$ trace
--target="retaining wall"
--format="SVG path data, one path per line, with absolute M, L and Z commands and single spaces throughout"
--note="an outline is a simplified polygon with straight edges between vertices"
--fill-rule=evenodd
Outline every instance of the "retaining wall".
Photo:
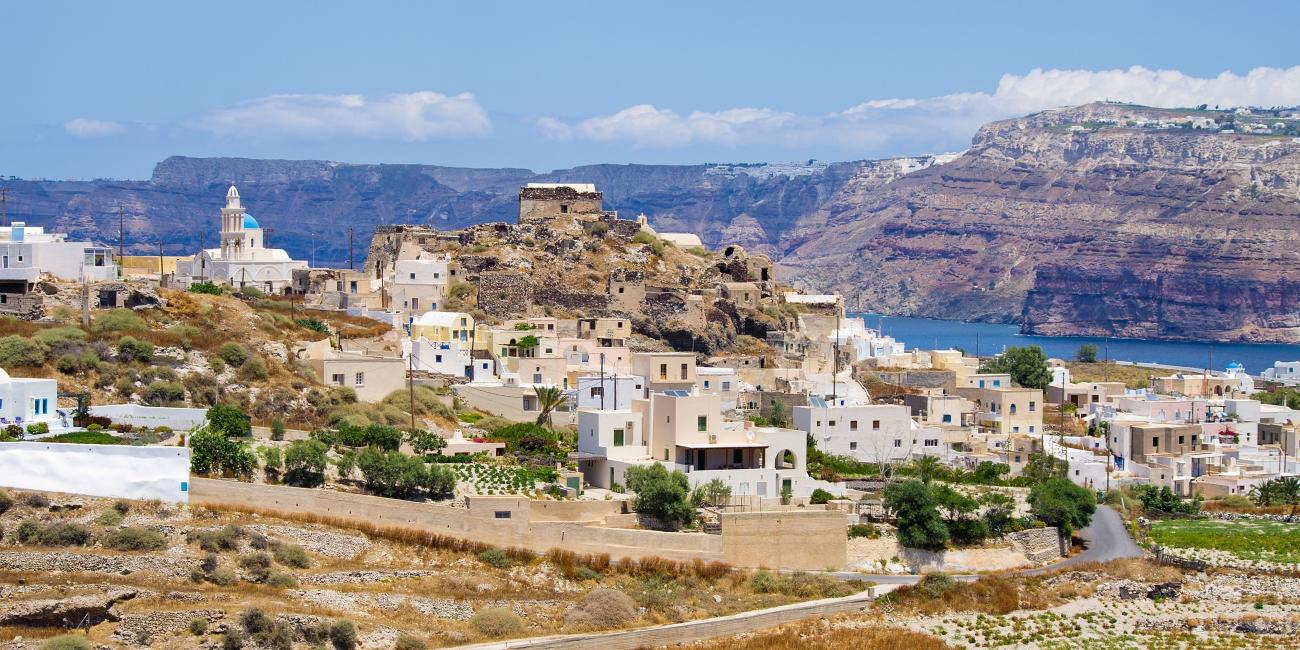
M 190 449 L 183 447 L 169 447 L 26 442 L 0 443 L 0 486 L 24 489 L 114 498 L 141 499 L 157 499 L 173 502 L 187 502 L 190 462 Z
M 111 418 L 114 422 L 149 427 L 165 426 L 178 431 L 189 431 L 205 424 L 207 409 L 171 407 L 154 407 L 135 404 L 110 405 L 90 406 L 88 410 L 91 415 Z
M 1059 531 L 1056 527 L 1046 527 L 1044 528 L 1034 528 L 1009 534 L 1005 536 L 1013 545 L 1023 550 L 1027 558 L 1035 562 L 1044 562 L 1057 560 L 1065 555 Z

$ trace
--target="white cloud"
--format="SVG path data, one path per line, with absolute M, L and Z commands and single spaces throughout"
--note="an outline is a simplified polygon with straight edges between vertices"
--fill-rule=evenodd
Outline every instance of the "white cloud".
M 117 122 L 83 118 L 75 118 L 63 124 L 63 128 L 68 134 L 79 137 L 97 137 L 109 135 L 122 131 L 125 127 Z
M 602 142 L 626 141 L 636 148 L 667 148 L 687 145 L 699 142 L 729 145 L 741 144 L 778 129 L 796 117 L 792 114 L 757 108 L 742 108 L 713 112 L 696 111 L 684 117 L 671 110 L 658 108 L 647 103 L 627 108 L 610 115 L 590 118 L 570 125 L 552 117 L 544 117 L 535 122 L 545 138 L 552 140 L 567 140 L 577 138 Z
M 395 138 L 410 141 L 421 141 L 433 138 L 478 136 L 491 133 L 492 127 L 486 112 L 471 93 L 462 93 L 450 96 L 429 91 L 393 94 L 373 99 L 358 94 L 338 95 L 310 94 L 279 94 L 252 100 L 233 106 L 211 111 L 193 126 L 220 135 L 247 136 L 265 136 Z
M 695 112 L 684 118 L 676 112 L 644 103 L 609 115 L 592 117 L 571 124 L 549 117 L 536 121 L 546 138 L 630 143 L 634 148 L 678 147 L 704 143 L 730 146 L 775 145 L 796 149 L 810 145 L 829 145 L 849 150 L 903 149 L 894 153 L 915 153 L 902 147 L 963 148 L 981 124 L 1056 107 L 1105 100 L 1116 100 L 1161 107 L 1184 107 L 1205 104 L 1225 106 L 1300 105 L 1300 68 L 1255 68 L 1242 76 L 1228 71 L 1213 77 L 1194 77 L 1175 70 L 1154 70 L 1136 66 L 1107 71 L 1036 69 L 1024 75 L 1004 74 L 992 92 L 963 92 L 927 98 L 881 98 L 868 100 L 841 111 L 820 115 L 800 115 L 763 108 L 742 108 L 713 112 Z

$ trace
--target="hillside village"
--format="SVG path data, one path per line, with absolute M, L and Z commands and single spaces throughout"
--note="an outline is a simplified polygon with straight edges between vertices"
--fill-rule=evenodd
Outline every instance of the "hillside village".
M 843 297 L 797 292 L 766 257 L 730 244 L 707 250 L 693 234 L 654 231 L 643 214 L 631 220 L 604 208 L 600 191 L 591 184 L 530 184 L 520 189 L 517 220 L 448 231 L 394 224 L 376 229 L 361 268 L 315 268 L 267 245 L 267 231 L 249 213 L 233 185 L 226 192 L 217 246 L 183 258 L 118 257 L 113 250 L 17 223 L 0 228 L 5 259 L 0 324 L 0 486 L 86 494 L 93 497 L 152 499 L 285 517 L 315 517 L 413 529 L 505 549 L 535 560 L 555 547 L 592 556 L 593 575 L 611 560 L 714 562 L 748 570 L 855 571 L 894 576 L 1039 567 L 1102 548 L 1102 541 L 1081 536 L 1101 498 L 1116 505 L 1148 544 L 1161 532 L 1137 526 L 1162 512 L 1272 508 L 1299 501 L 1282 487 L 1300 473 L 1300 416 L 1285 387 L 1296 364 L 1280 364 L 1259 381 L 1234 364 L 1223 371 L 1171 371 L 1150 381 L 1097 381 L 1082 360 L 1048 359 L 1035 347 L 979 359 L 960 350 L 916 350 L 847 313 Z M 1254 566 L 1240 557 L 1168 547 L 1169 556 L 1245 570 Z M 99 465 L 97 452 L 135 460 Z M 480 629 L 442 642 L 494 636 Z

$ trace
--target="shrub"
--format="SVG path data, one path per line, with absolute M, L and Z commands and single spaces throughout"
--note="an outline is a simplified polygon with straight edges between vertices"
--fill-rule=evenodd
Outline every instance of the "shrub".
M 39 542 L 41 527 L 39 521 L 29 519 L 21 522 L 15 530 L 14 535 L 15 540 L 21 544 L 35 544 Z
M 270 427 L 270 438 L 274 441 L 283 441 L 285 434 L 285 425 L 283 419 L 276 417 L 272 419 Z
M 297 578 L 291 574 L 279 571 L 275 571 L 270 573 L 265 582 L 266 585 L 278 588 L 296 588 L 299 584 Z
M 35 509 L 48 508 L 50 505 L 49 499 L 44 494 L 38 493 L 30 493 L 25 496 L 24 502 L 27 506 Z
M 41 645 L 41 650 L 94 650 L 95 646 L 88 641 L 85 637 L 79 635 L 69 634 L 51 638 Z
M 428 646 L 423 640 L 406 632 L 401 632 L 394 643 L 393 650 L 426 650 Z
M 241 556 L 239 560 L 239 564 L 254 582 L 263 582 L 268 578 L 272 561 L 271 556 L 264 552 L 255 552 Z
M 689 481 L 685 474 L 679 471 L 670 472 L 660 464 L 653 464 L 645 467 L 629 467 L 625 473 L 628 489 L 636 493 L 634 509 L 639 513 L 651 516 L 672 529 L 678 528 L 690 521 L 694 516 L 695 510 L 689 501 Z
M 48 423 L 42 422 L 29 424 L 26 428 L 26 433 L 34 435 L 40 435 L 48 433 L 50 431 Z
M 222 644 L 223 650 L 238 650 L 243 647 L 244 641 L 244 634 L 234 627 L 228 629 L 223 639 Z
M 324 322 L 317 318 L 313 317 L 306 317 L 308 318 L 297 319 L 296 323 L 303 328 L 317 332 L 321 334 L 329 335 L 330 333 L 329 327 Z
M 134 361 L 147 362 L 151 361 L 154 353 L 154 347 L 150 342 L 139 340 L 130 336 L 124 336 L 118 342 L 116 349 L 119 360 L 126 362 Z
M 233 440 L 211 430 L 201 430 L 190 436 L 189 445 L 191 452 L 191 471 L 196 474 L 228 473 L 238 477 L 248 477 L 256 466 L 256 459 L 251 451 L 237 440 Z
M 123 519 L 123 515 L 115 510 L 110 509 L 101 513 L 95 520 L 97 524 L 108 527 L 116 526 L 120 524 Z
M 778 590 L 779 582 L 777 578 L 770 572 L 763 570 L 758 570 L 751 577 L 750 583 L 751 589 L 758 593 L 773 593 Z
M 276 622 L 269 632 L 259 635 L 259 639 L 264 647 L 273 650 L 291 650 L 293 643 L 293 629 L 286 623 L 280 622 Z
M 219 568 L 206 575 L 207 580 L 219 586 L 231 586 L 237 583 L 238 579 L 234 572 L 227 568 Z
M 306 569 L 312 565 L 310 558 L 302 547 L 297 545 L 277 543 L 273 547 L 274 559 L 281 564 L 295 568 Z
M 291 443 L 284 454 L 285 474 L 285 482 L 290 485 L 305 487 L 315 487 L 324 484 L 324 472 L 328 464 L 327 449 L 325 444 L 317 440 L 299 440 Z
M 457 480 L 455 471 L 449 467 L 430 465 L 427 469 L 427 479 L 426 488 L 430 498 L 443 498 L 453 496 Z
M 357 631 L 355 625 L 350 621 L 346 619 L 340 619 L 331 624 L 329 630 L 329 639 L 335 650 L 354 650 L 357 645 Z
M 188 629 L 191 634 L 197 636 L 204 635 L 207 631 L 209 622 L 207 618 L 199 616 L 191 619 L 188 625 Z
M 200 568 L 203 573 L 208 574 L 214 572 L 218 567 L 218 558 L 216 554 L 209 552 L 200 563 Z
M 880 534 L 879 528 L 872 524 L 855 524 L 848 527 L 848 538 L 863 538 L 874 539 L 879 538 Z
M 359 454 L 357 462 L 359 468 L 366 480 L 367 488 L 377 495 L 391 497 L 409 495 L 427 483 L 427 471 L 423 462 L 417 458 L 394 451 L 381 452 L 373 448 L 367 448 Z
M 74 374 L 80 371 L 81 367 L 81 362 L 80 357 L 72 354 L 63 354 L 55 362 L 55 368 L 60 372 L 64 374 Z
M 136 552 L 161 550 L 167 546 L 165 538 L 160 533 L 142 528 L 128 527 L 111 532 L 104 537 L 101 542 L 104 547 L 121 551 L 132 551 Z
M 206 415 L 208 429 L 229 437 L 250 437 L 252 433 L 248 415 L 238 408 L 224 405 L 215 405 L 208 409 Z
M 242 378 L 248 380 L 264 380 L 270 377 L 270 371 L 264 359 L 260 356 L 253 355 L 242 366 L 239 373 Z
M 224 292 L 222 286 L 212 282 L 200 282 L 196 283 L 193 283 L 188 287 L 188 291 L 193 293 L 213 295 L 220 295 Z
M 483 609 L 475 613 L 469 620 L 471 626 L 483 635 L 494 638 L 517 634 L 523 629 L 523 624 L 520 618 L 509 609 L 501 607 Z
M 90 542 L 93 536 L 89 528 L 79 523 L 65 522 L 59 522 L 41 529 L 39 539 L 40 544 L 46 546 L 83 546 Z
M 243 536 L 243 530 L 230 524 L 216 530 L 192 530 L 187 532 L 187 542 L 198 545 L 201 550 L 211 553 L 215 553 L 232 550 L 237 550 L 239 546 L 239 538 Z
M 606 588 L 599 588 L 590 592 L 566 613 L 564 622 L 568 626 L 595 629 L 607 629 L 624 627 L 635 621 L 638 615 L 638 608 L 636 602 L 622 591 Z
M 0 490 L 0 515 L 2 515 L 12 507 L 13 502 L 11 497 L 4 490 Z
M 253 607 L 244 611 L 241 615 L 239 620 L 241 628 L 250 635 L 262 634 L 270 631 L 274 625 L 274 620 L 258 607 Z
M 234 367 L 240 367 L 248 360 L 249 356 L 248 349 L 239 343 L 233 342 L 227 342 L 219 347 L 217 353 L 219 357 L 227 364 Z
M 111 507 L 115 511 L 124 516 L 129 513 L 131 507 L 128 501 L 120 499 L 114 502 Z
M 116 332 L 139 331 L 146 329 L 147 325 L 142 318 L 130 309 L 118 308 L 109 311 L 95 318 L 93 328 L 99 332 Z
M 38 341 L 15 335 L 11 335 L 0 338 L 0 367 L 8 368 L 22 366 L 40 366 L 45 363 L 48 352 L 48 347 Z
M 183 385 L 172 381 L 158 380 L 151 383 L 146 387 L 143 397 L 146 404 L 153 406 L 170 406 L 182 403 L 184 399 L 185 389 Z
M 832 494 L 820 488 L 816 488 L 812 493 L 810 497 L 810 503 L 815 504 L 825 504 L 835 497 Z
M 508 568 L 514 565 L 514 561 L 504 550 L 497 548 L 492 548 L 481 552 L 478 556 L 479 560 L 491 566 L 499 568 Z

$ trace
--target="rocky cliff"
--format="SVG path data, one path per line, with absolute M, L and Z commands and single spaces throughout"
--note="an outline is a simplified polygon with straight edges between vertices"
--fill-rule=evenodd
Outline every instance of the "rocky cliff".
M 1295 290 L 1300 258 L 1300 146 L 1290 135 L 1222 133 L 1236 121 L 1241 130 L 1252 127 L 1240 117 L 1209 111 L 1165 111 L 1109 104 L 1096 104 L 985 125 L 975 136 L 971 150 L 948 163 L 921 170 L 883 186 L 857 187 L 852 178 L 820 212 L 821 231 L 803 240 L 781 262 L 806 286 L 844 291 L 850 305 L 894 314 L 1020 322 L 1026 332 L 1054 335 L 1085 334 L 1133 337 L 1300 341 L 1300 291 Z M 1191 118 L 1207 122 L 1203 128 L 1190 128 Z M 1295 128 L 1290 119 L 1272 128 Z

